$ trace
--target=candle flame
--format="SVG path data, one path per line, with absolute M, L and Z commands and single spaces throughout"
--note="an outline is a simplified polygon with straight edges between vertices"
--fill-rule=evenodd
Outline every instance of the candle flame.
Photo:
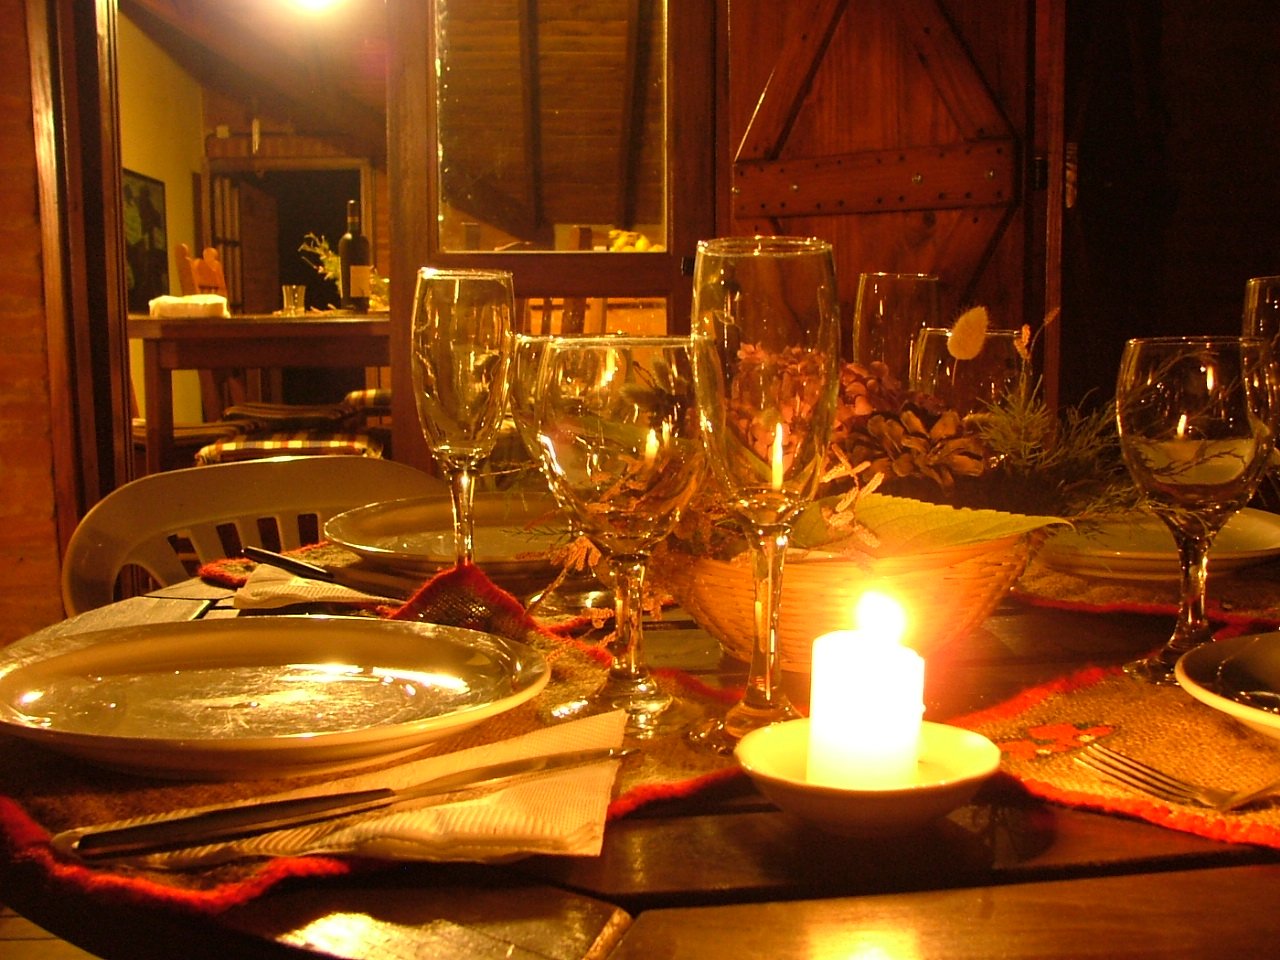
M 772 448 L 771 467 L 771 488 L 776 491 L 782 490 L 784 474 L 783 429 L 781 421 L 775 425 L 775 435 Z
M 894 598 L 886 594 L 873 591 L 868 591 L 861 596 L 855 609 L 855 624 L 860 633 L 878 640 L 895 644 L 900 643 L 906 631 L 907 616 L 903 606 Z
M 659 448 L 659 443 L 657 432 L 651 427 L 646 438 L 646 444 L 644 458 L 646 467 L 651 468 L 655 462 Z

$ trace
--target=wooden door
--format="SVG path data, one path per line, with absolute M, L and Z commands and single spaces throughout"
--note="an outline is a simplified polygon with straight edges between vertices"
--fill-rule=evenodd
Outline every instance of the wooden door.
M 727 22 L 728 98 L 726 150 L 720 157 L 731 188 L 718 213 L 725 234 L 780 233 L 818 235 L 833 242 L 846 326 L 851 322 L 859 272 L 877 271 L 935 273 L 943 282 L 943 319 L 949 322 L 966 306 L 985 304 L 996 327 L 1014 327 L 1043 317 L 1042 236 L 1030 234 L 1034 155 L 1029 119 L 1034 72 L 1029 52 L 1034 36 L 1033 4 L 990 0 L 729 0 Z

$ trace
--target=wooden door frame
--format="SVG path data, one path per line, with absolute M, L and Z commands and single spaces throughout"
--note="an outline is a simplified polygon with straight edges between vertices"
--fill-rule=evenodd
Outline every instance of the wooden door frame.
M 55 507 L 60 550 L 64 548 L 82 514 L 101 497 L 130 478 L 132 468 L 121 191 L 115 63 L 116 0 L 27 0 L 26 7 L 31 70 L 48 346 Z

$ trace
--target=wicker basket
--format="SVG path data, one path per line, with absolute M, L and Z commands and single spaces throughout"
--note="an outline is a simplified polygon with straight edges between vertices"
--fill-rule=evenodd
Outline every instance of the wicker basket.
M 779 641 L 782 670 L 808 675 L 812 641 L 822 633 L 850 628 L 856 599 L 868 588 L 896 596 L 908 609 L 910 622 L 903 642 L 925 655 L 961 637 L 985 621 L 1025 569 L 1038 539 L 1034 534 L 1021 534 L 990 541 L 945 548 L 930 552 L 867 561 L 802 555 L 787 558 L 779 623 Z M 749 661 L 753 640 L 753 592 L 750 557 L 744 554 L 727 561 L 699 558 L 666 565 L 664 580 L 696 621 L 716 639 L 729 656 Z

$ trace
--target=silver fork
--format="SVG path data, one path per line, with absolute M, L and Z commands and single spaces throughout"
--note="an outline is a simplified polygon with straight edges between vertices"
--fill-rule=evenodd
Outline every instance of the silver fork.
M 1109 780 L 1170 802 L 1197 804 L 1222 812 L 1235 810 L 1251 802 L 1280 790 L 1280 778 L 1258 787 L 1235 791 L 1218 789 L 1181 780 L 1105 746 L 1095 741 L 1076 754 L 1072 760 Z

